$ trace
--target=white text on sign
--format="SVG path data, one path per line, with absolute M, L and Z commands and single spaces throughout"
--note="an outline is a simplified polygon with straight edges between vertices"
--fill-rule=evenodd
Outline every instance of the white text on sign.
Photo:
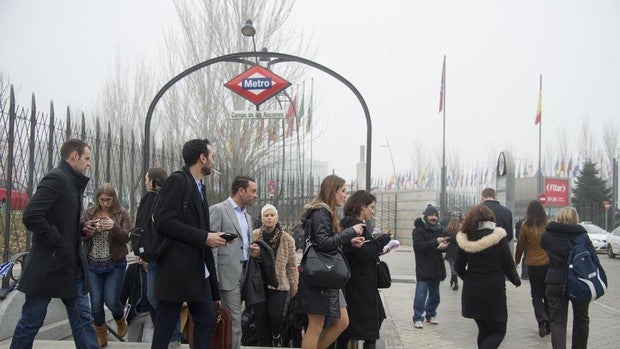
M 285 114 L 283 110 L 279 110 L 257 111 L 248 110 L 244 111 L 235 111 L 231 112 L 231 118 L 234 119 L 283 119 Z

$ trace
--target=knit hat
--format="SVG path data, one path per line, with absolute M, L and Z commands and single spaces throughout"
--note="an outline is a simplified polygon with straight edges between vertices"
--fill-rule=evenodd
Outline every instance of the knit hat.
M 423 214 L 425 216 L 434 215 L 438 217 L 439 217 L 439 214 L 438 209 L 431 204 L 428 204 L 428 205 L 424 211 Z

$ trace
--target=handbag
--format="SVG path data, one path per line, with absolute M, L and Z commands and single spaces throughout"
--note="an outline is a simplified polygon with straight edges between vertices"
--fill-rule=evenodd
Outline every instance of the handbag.
M 300 265 L 301 269 L 301 274 L 305 281 L 312 286 L 320 288 L 333 289 L 339 289 L 343 287 L 350 276 L 350 271 L 349 266 L 341 250 L 337 249 L 333 251 L 327 252 L 318 250 L 314 244 L 309 243 L 304 252 L 302 258 Z
M 216 320 L 211 339 L 211 347 L 219 349 L 232 349 L 232 317 L 229 311 L 223 308 L 214 301 L 214 305 Z M 188 336 L 189 347 L 194 349 L 193 339 L 194 324 L 190 316 L 188 320 L 189 325 Z
M 386 262 L 382 261 L 380 261 L 376 263 L 377 269 L 377 287 L 380 288 L 389 288 L 391 285 L 392 279 L 391 281 L 391 276 L 389 268 Z

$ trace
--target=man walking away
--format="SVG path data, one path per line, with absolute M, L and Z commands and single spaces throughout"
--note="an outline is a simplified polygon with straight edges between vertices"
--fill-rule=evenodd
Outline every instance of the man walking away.
M 507 234 L 506 239 L 509 245 L 512 254 L 514 255 L 514 244 L 512 243 L 514 235 L 513 224 L 513 216 L 511 211 L 507 208 L 499 203 L 496 199 L 496 191 L 491 188 L 485 188 L 482 192 L 482 205 L 486 206 L 492 211 L 495 217 L 496 226 L 504 229 Z

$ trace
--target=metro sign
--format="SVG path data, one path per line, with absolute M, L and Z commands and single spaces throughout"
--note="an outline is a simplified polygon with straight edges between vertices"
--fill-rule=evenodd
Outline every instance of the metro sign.
M 266 69 L 259 65 L 254 65 L 237 76 L 223 85 L 256 105 L 259 105 L 291 85 L 291 83 L 274 73 Z

